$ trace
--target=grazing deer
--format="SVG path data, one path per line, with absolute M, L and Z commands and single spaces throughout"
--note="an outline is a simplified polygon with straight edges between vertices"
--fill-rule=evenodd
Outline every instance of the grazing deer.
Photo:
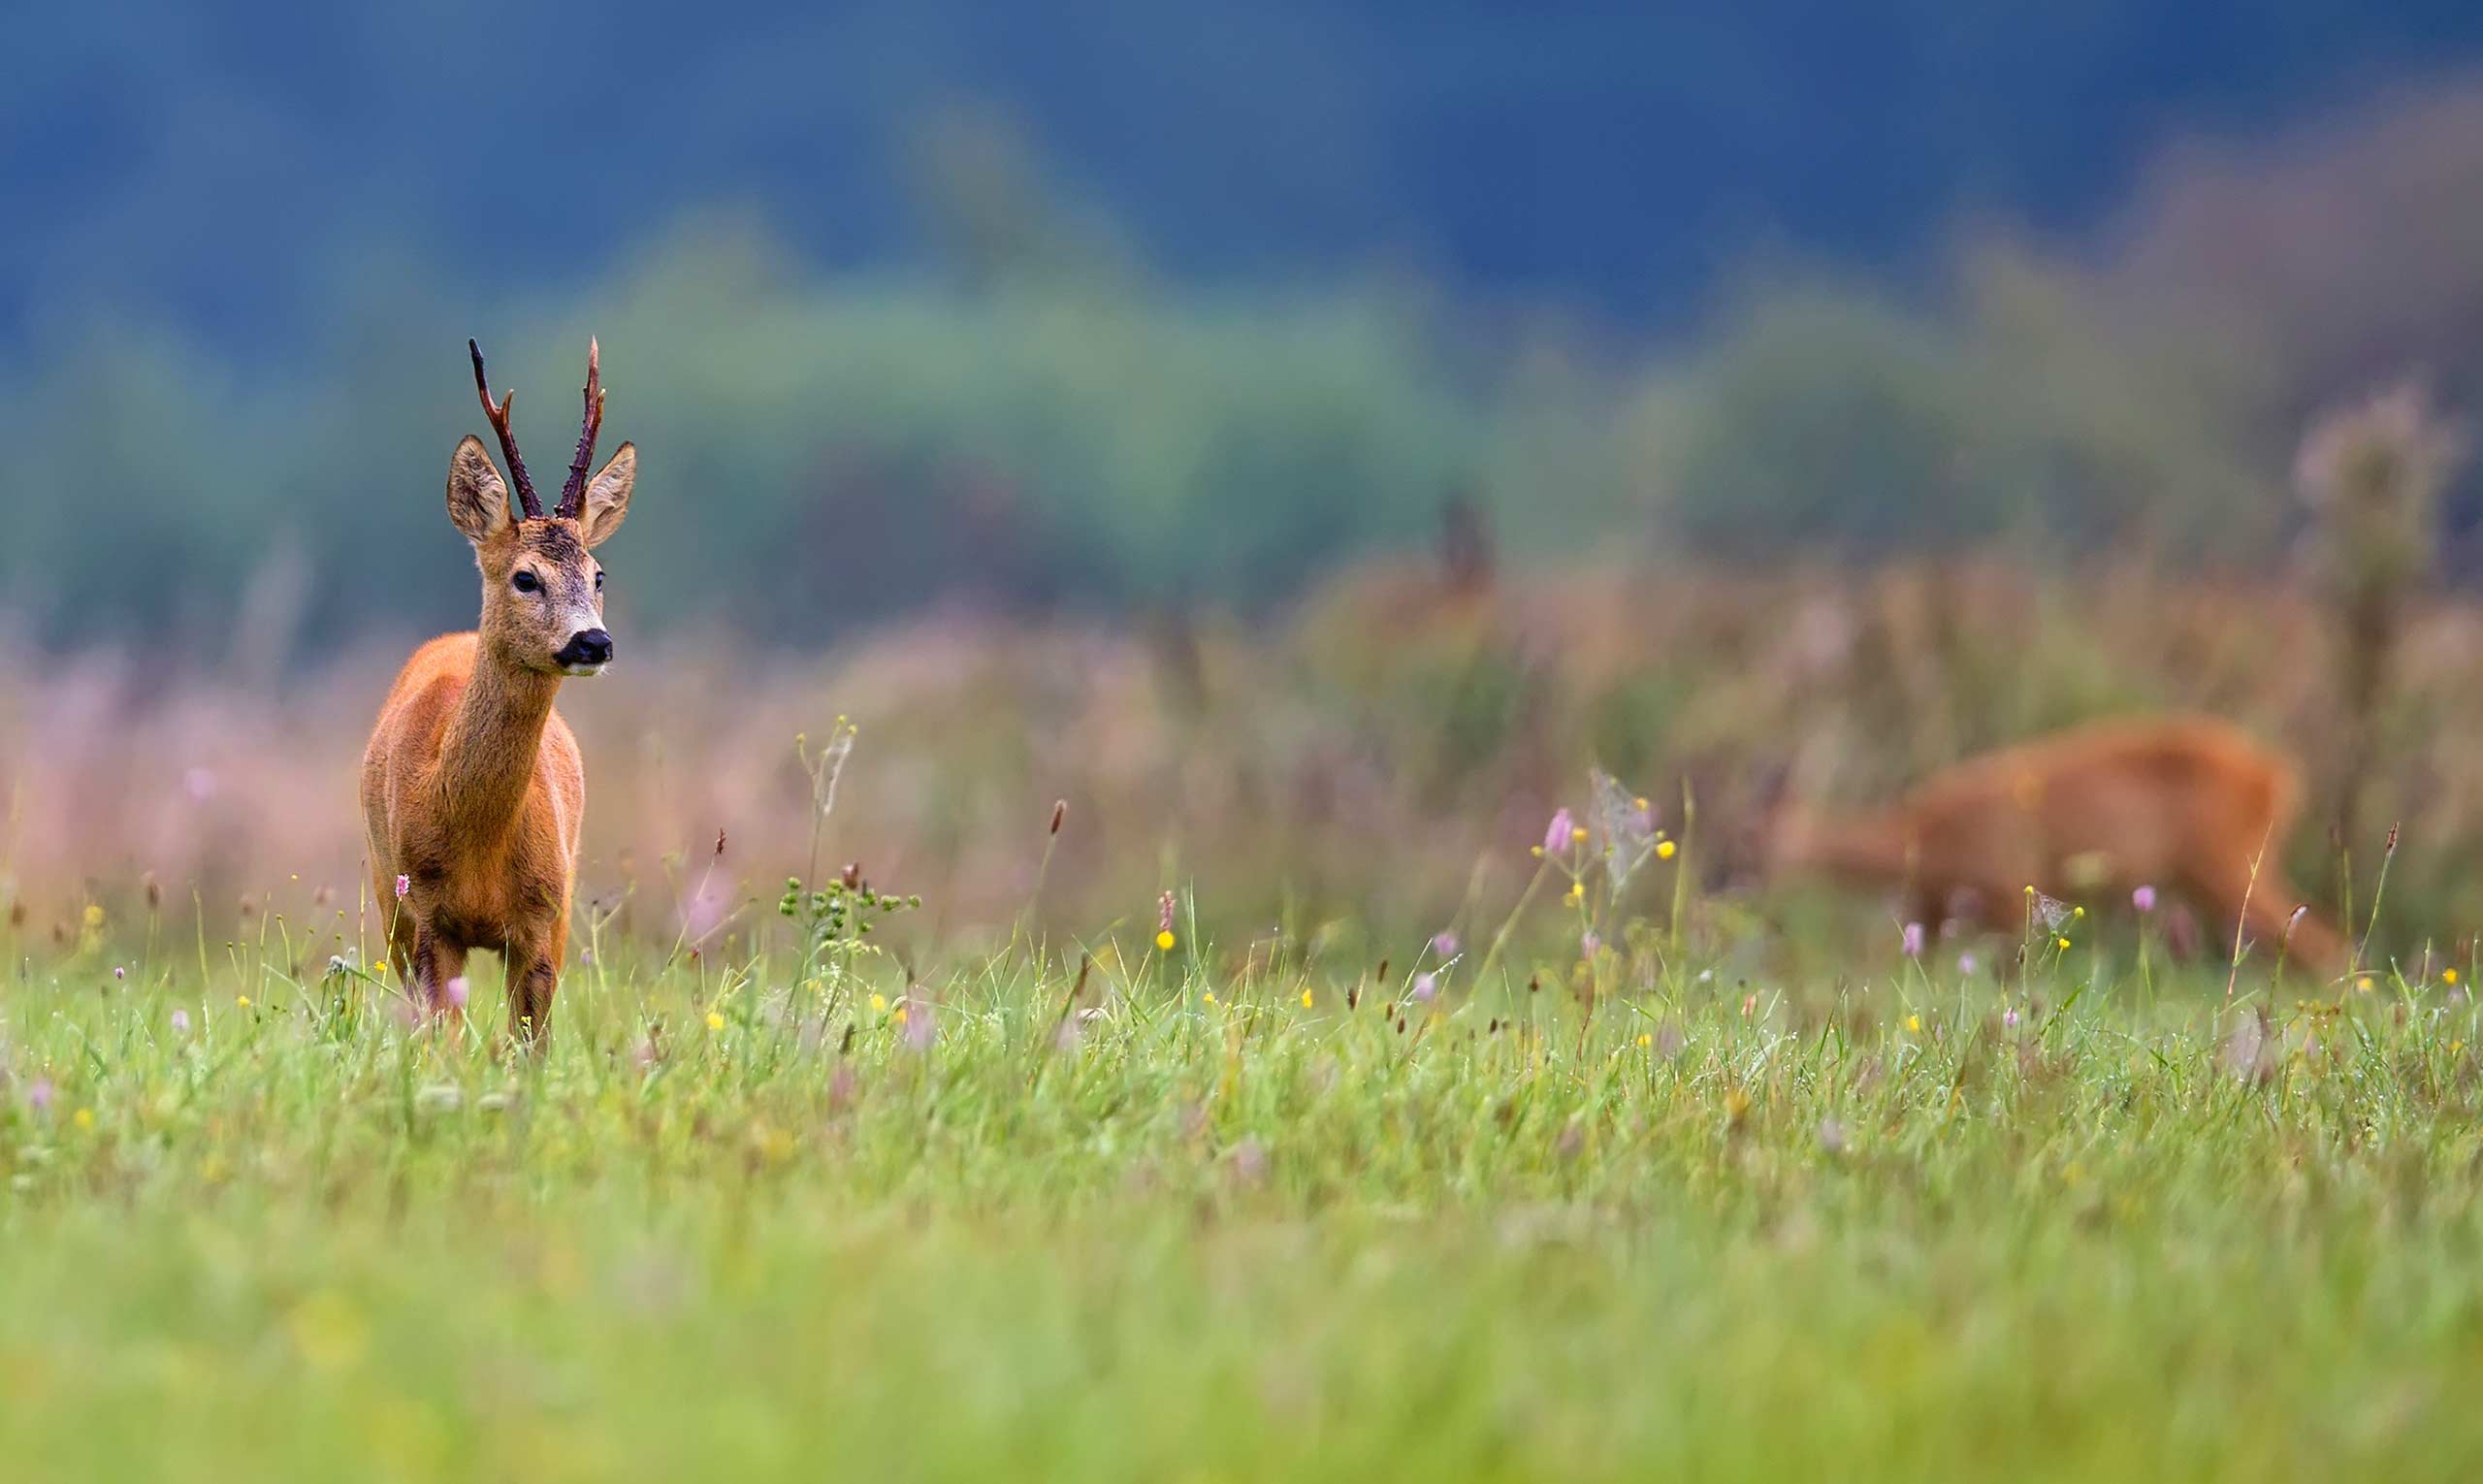
M 516 504 L 479 439 L 468 434 L 452 453 L 446 490 L 449 519 L 472 545 L 483 584 L 479 629 L 434 639 L 414 652 L 384 702 L 363 762 L 362 803 L 377 902 L 390 917 L 390 956 L 415 1003 L 433 1014 L 447 1009 L 446 987 L 474 949 L 497 951 L 503 960 L 512 1034 L 537 1043 L 545 1032 L 564 952 L 584 802 L 584 780 L 577 741 L 553 707 L 563 677 L 597 675 L 614 657 L 602 617 L 603 570 L 588 553 L 620 529 L 634 481 L 635 449 L 626 442 L 591 480 L 587 474 L 603 410 L 597 347 L 590 340 L 581 435 L 559 501 L 549 517 L 542 511 L 511 430 L 512 392 L 494 403 L 478 346 L 468 340 L 477 389 L 516 491 Z
M 1776 868 L 1807 869 L 1902 887 L 1910 921 L 1972 919 L 2003 931 L 2023 924 L 2025 887 L 2074 901 L 2110 887 L 2125 894 L 2143 887 L 2177 893 L 2322 972 L 2342 972 L 2349 958 L 2344 941 L 2312 912 L 2294 916 L 2302 900 L 2274 863 L 2298 806 L 2299 785 L 2293 765 L 2223 723 L 2201 717 L 2096 724 L 1969 759 L 1931 776 L 1892 808 L 1830 817 L 1791 808 L 1780 814 L 1770 831 L 1769 858 Z

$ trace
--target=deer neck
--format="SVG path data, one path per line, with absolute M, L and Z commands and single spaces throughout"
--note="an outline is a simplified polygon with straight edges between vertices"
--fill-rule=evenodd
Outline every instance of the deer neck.
M 1779 857 L 1785 864 L 1865 881 L 1902 881 L 1916 871 L 1914 832 L 1905 817 L 1896 811 L 1872 811 L 1854 814 L 1833 815 L 1799 814 L 1788 823 L 1779 839 Z
M 495 658 L 484 643 L 443 738 L 437 775 L 451 838 L 481 844 L 500 844 L 512 834 L 536 770 L 542 737 L 562 678 L 508 664 Z

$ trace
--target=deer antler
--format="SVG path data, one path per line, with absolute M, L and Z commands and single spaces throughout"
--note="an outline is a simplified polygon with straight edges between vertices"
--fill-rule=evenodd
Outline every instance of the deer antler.
M 598 348 L 597 340 L 591 337 L 585 388 L 582 431 L 555 513 L 561 518 L 575 519 L 581 516 L 588 470 L 602 415 L 603 392 L 599 384 Z
M 539 518 L 542 512 L 517 446 L 512 428 L 513 390 L 507 393 L 496 403 L 488 388 L 483 358 L 477 343 L 469 337 L 469 347 L 479 397 L 500 442 L 523 513 L 512 513 L 512 523 L 524 518 Z

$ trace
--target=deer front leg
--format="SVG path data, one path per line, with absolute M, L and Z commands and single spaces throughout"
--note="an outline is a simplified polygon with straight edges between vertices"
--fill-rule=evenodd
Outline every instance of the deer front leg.
M 426 924 L 418 923 L 413 927 L 409 973 L 405 974 L 408 993 L 419 1013 L 427 1016 L 439 1016 L 449 1009 L 447 983 L 463 974 L 468 951 L 461 945 L 445 941 Z
M 557 952 L 512 948 L 506 958 L 507 994 L 509 1007 L 509 1038 L 538 1049 L 547 1044 L 552 1004 L 558 986 L 559 959 Z

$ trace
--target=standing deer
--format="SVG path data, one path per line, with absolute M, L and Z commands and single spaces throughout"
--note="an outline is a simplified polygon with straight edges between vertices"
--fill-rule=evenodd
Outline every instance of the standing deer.
M 2347 967 L 2347 945 L 2314 912 L 2295 913 L 2303 900 L 2274 864 L 2299 802 L 2295 768 L 2233 727 L 2202 717 L 2090 725 L 1969 759 L 1931 776 L 1893 807 L 1837 817 L 1788 809 L 1773 823 L 1768 854 L 1773 864 L 1901 887 L 1910 921 L 1971 917 L 2002 930 L 2021 925 L 2025 887 L 2072 900 L 2110 887 L 2126 893 L 2142 887 L 2177 892 L 2324 973 Z
M 584 779 L 577 742 L 553 706 L 563 677 L 598 675 L 615 652 L 602 619 L 603 571 L 589 553 L 622 526 L 634 481 L 635 450 L 626 441 L 591 480 L 587 474 L 602 414 L 597 346 L 590 339 L 581 434 L 554 513 L 544 515 L 512 434 L 512 393 L 493 401 L 478 345 L 468 340 L 476 386 L 516 491 L 517 505 L 478 438 L 468 434 L 452 453 L 446 490 L 449 520 L 472 544 L 483 586 L 478 629 L 435 638 L 416 650 L 387 695 L 364 758 L 361 794 L 376 899 L 390 915 L 390 956 L 415 1004 L 433 1014 L 448 1008 L 446 986 L 477 948 L 502 955 L 512 1036 L 541 1044 L 564 955 L 584 803 Z

